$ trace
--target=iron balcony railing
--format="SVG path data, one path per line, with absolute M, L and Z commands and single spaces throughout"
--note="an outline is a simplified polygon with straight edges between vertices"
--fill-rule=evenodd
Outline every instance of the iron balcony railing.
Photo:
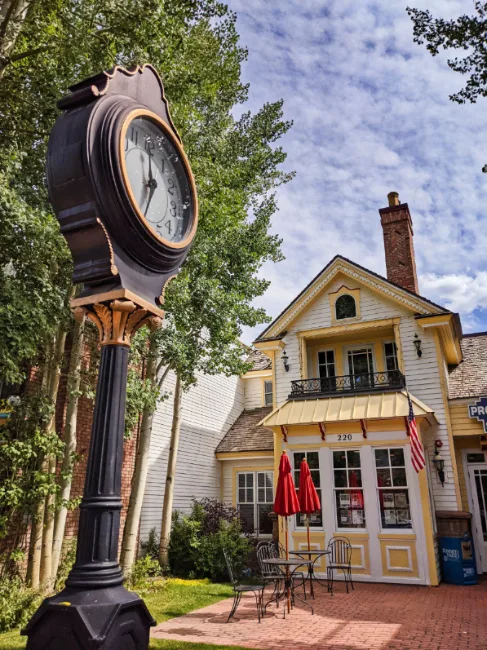
M 405 376 L 398 370 L 389 371 L 366 374 L 349 375 L 324 378 L 316 378 L 292 381 L 291 384 L 291 390 L 290 399 L 294 399 L 327 396 L 335 396 L 343 394 L 394 391 L 402 390 L 406 385 Z

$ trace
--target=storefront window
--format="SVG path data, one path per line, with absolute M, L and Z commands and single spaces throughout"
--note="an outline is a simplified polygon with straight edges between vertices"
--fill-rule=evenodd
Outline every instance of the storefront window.
M 404 451 L 402 448 L 391 448 L 387 449 L 375 449 L 375 454 L 377 486 L 381 517 L 382 528 L 412 528 L 410 509 L 409 492 L 407 485 Z
M 272 532 L 272 522 L 268 515 L 273 506 L 273 471 L 263 471 L 261 472 L 242 472 L 237 474 L 237 507 L 248 531 L 260 535 L 270 535 Z
M 299 493 L 299 488 L 300 466 L 303 459 L 306 459 L 310 468 L 311 477 L 321 502 L 321 488 L 320 479 L 319 456 L 319 452 L 294 452 L 294 478 L 296 489 Z M 322 514 L 321 510 L 314 513 L 310 516 L 310 527 L 322 527 Z M 301 513 L 296 515 L 296 526 L 305 526 L 306 524 L 304 517 Z
M 337 528 L 365 528 L 366 524 L 362 483 L 362 479 L 360 451 L 356 450 L 333 451 L 334 485 L 336 506 L 337 522 Z

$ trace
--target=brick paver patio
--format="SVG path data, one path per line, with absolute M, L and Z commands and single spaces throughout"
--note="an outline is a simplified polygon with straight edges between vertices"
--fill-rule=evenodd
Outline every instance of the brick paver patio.
M 265 619 L 258 625 L 253 596 L 243 597 L 236 615 L 227 625 L 226 621 L 233 600 L 226 600 L 161 624 L 153 630 L 152 635 L 157 638 L 213 644 L 232 645 L 269 650 L 450 650 L 487 650 L 487 580 L 478 585 L 467 587 L 443 585 L 437 588 L 358 583 L 354 592 L 347 595 L 343 584 L 338 585 L 334 596 L 330 597 L 323 588 L 317 587 L 314 617 L 306 608 L 299 606 L 283 619 L 281 610 L 276 614 L 276 608 L 271 606 Z

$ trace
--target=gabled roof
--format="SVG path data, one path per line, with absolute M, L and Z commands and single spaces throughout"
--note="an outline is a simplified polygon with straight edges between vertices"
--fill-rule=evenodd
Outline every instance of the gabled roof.
M 450 399 L 455 399 L 485 396 L 487 393 L 487 331 L 475 334 L 465 335 L 461 341 L 461 346 L 463 354 L 463 361 L 449 374 L 449 395 Z
M 218 445 L 216 449 L 216 453 L 242 452 L 255 451 L 272 451 L 274 447 L 273 444 L 273 434 L 271 430 L 259 425 L 260 421 L 272 411 L 272 407 L 263 407 L 255 409 L 243 411 Z
M 424 314 L 439 313 L 451 313 L 449 310 L 392 282 L 384 277 L 340 255 L 336 255 L 291 302 L 257 338 L 256 342 L 266 341 L 278 338 L 280 334 L 289 324 L 321 290 L 336 274 L 341 272 L 367 284 L 372 285 L 377 289 L 381 290 L 390 297 L 402 303 L 418 313 Z

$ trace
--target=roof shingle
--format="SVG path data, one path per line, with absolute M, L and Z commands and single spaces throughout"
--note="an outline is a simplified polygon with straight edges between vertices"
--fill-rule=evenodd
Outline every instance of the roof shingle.
M 476 397 L 487 394 L 487 332 L 483 332 L 478 334 L 467 335 L 461 340 L 461 344 L 464 360 L 449 374 L 449 395 L 450 399 L 454 399 L 472 397 Z
M 247 361 L 254 364 L 251 371 L 257 371 L 270 369 L 272 367 L 272 363 L 270 358 L 258 349 L 252 349 L 249 354 Z
M 273 451 L 273 435 L 272 431 L 261 426 L 257 426 L 260 421 L 272 411 L 272 407 L 263 407 L 255 409 L 249 410 L 244 410 L 240 415 L 216 448 L 216 453 L 252 451 Z

